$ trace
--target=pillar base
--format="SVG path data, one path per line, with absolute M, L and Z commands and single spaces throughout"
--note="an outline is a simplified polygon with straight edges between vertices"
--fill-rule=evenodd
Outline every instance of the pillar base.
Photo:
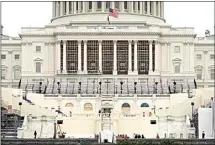
M 78 74 L 85 74 L 85 72 L 80 70 L 79 69 Z
M 138 71 L 134 71 L 130 70 L 128 71 L 128 75 L 138 75 Z
M 157 75 L 155 76 L 160 75 L 160 72 L 158 71 L 154 71 L 154 73 L 151 69 L 149 72 L 149 75 L 154 75 L 152 76 Z
M 113 75 L 117 75 L 117 71 L 115 69 L 113 72 Z

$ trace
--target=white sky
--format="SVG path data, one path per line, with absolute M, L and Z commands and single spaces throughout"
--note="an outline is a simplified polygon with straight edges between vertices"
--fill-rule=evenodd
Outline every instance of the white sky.
M 2 2 L 2 23 L 4 27 L 3 31 L 4 35 L 17 36 L 21 29 L 21 27 L 42 27 L 50 22 L 52 15 L 52 6 L 51 2 Z M 164 6 L 165 10 L 164 14 L 167 23 L 172 25 L 174 27 L 195 27 L 195 33 L 199 36 L 203 36 L 206 29 L 210 30 L 212 35 L 214 32 L 214 2 L 165 2 Z

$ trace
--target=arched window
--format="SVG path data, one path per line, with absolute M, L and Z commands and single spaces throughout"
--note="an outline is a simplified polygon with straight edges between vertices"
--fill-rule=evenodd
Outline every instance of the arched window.
M 149 107 L 148 103 L 143 103 L 142 102 L 141 107 Z
M 129 112 L 130 110 L 130 105 L 128 103 L 124 103 L 123 105 L 122 103 L 122 111 L 125 112 Z
M 71 103 L 68 103 L 64 106 L 67 107 L 73 108 L 75 106 Z
M 86 103 L 84 106 L 84 111 L 92 111 L 93 109 L 92 104 L 90 103 Z

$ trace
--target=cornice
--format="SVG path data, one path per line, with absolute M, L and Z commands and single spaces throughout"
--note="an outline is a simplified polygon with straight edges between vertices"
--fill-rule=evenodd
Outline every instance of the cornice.
M 187 36 L 192 37 L 196 37 L 196 34 L 162 34 L 162 36 L 180 36 L 184 37 Z
M 157 32 L 56 32 L 53 34 L 58 35 L 160 35 L 163 33 Z

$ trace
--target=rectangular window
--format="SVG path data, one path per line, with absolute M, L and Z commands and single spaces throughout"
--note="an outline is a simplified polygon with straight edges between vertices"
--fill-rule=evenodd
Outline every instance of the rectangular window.
M 106 4 L 106 9 L 109 9 L 110 7 L 110 1 L 107 1 Z
M 215 70 L 213 69 L 210 70 L 211 72 L 210 76 L 213 81 L 214 79 L 214 72 Z
M 6 69 L 1 69 L 1 79 L 4 80 L 6 79 Z
M 210 57 L 210 59 L 214 60 L 215 59 L 215 55 L 213 54 L 211 54 Z
M 4 54 L 2 54 L 1 57 L 1 59 L 6 59 L 6 55 Z
M 197 60 L 201 60 L 202 59 L 202 55 L 201 54 L 197 54 L 196 56 Z
M 36 62 L 36 73 L 41 73 L 41 62 Z
M 19 55 L 17 53 L 15 56 L 15 60 L 19 60 Z
M 180 47 L 179 46 L 175 46 L 174 51 L 174 53 L 180 53 Z
M 89 1 L 89 10 L 92 10 L 92 1 Z
M 127 11 L 128 7 L 127 2 L 126 0 L 124 3 L 124 9 L 126 9 Z
M 133 10 L 134 12 L 136 7 L 135 6 L 135 2 L 133 2 Z
M 36 52 L 41 52 L 41 46 L 36 46 Z
M 175 73 L 180 73 L 180 64 L 175 64 Z
M 102 3 L 103 2 L 99 1 L 97 3 L 97 9 L 101 9 L 102 7 Z
M 119 2 L 115 1 L 115 8 L 118 9 L 119 9 Z

